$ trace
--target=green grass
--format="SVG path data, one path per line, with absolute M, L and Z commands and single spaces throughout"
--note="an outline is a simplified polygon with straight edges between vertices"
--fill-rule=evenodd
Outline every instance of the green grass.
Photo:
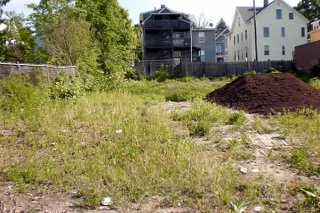
M 287 153 L 287 159 L 291 165 L 291 167 L 298 170 L 301 174 L 308 175 L 314 175 L 320 173 L 320 134 L 319 136 L 320 128 L 320 114 L 313 110 L 309 109 L 303 109 L 298 112 L 294 113 L 287 113 L 283 115 L 278 115 L 273 118 L 273 125 L 277 127 L 283 128 L 283 135 L 285 135 L 289 138 L 291 138 L 290 142 L 294 149 L 289 153 Z
M 143 203 L 147 198 L 155 195 L 163 197 L 162 205 L 166 206 L 170 205 L 194 208 L 202 212 L 227 212 L 234 207 L 230 203 L 238 206 L 245 205 L 250 209 L 257 204 L 265 205 L 275 210 L 280 209 L 283 197 L 292 196 L 293 190 L 299 184 L 293 186 L 277 184 L 259 175 L 250 177 L 242 176 L 235 165 L 237 161 L 253 159 L 254 148 L 250 148 L 248 136 L 241 133 L 241 138 L 235 138 L 227 143 L 219 145 L 222 134 L 212 128 L 227 125 L 231 131 L 241 132 L 250 128 L 262 134 L 271 132 L 264 119 L 257 116 L 252 127 L 248 127 L 244 112 L 233 112 L 221 106 L 206 102 L 202 99 L 209 92 L 226 83 L 229 79 L 198 79 L 188 77 L 180 79 L 167 79 L 163 82 L 142 80 L 138 81 L 128 81 L 116 90 L 108 92 L 91 92 L 77 98 L 67 99 L 50 99 L 48 85 L 33 86 L 28 79 L 7 79 L 1 81 L 0 135 L 0 169 L 7 180 L 16 182 L 19 192 L 27 192 L 31 189 L 43 187 L 48 184 L 57 190 L 63 191 L 76 190 L 81 197 L 83 206 L 98 206 L 102 197 L 110 196 L 117 206 L 125 206 L 134 203 Z M 293 148 L 284 154 L 284 162 L 289 164 L 289 168 L 309 177 L 319 172 L 320 158 L 320 115 L 315 111 L 307 109 L 299 112 L 273 116 L 269 120 L 271 126 L 277 128 L 289 141 Z M 171 114 L 155 105 L 166 101 L 188 101 L 192 106 L 186 111 L 176 111 Z M 190 134 L 185 136 L 177 135 L 175 129 L 177 124 L 187 127 Z M 192 140 L 199 137 L 219 142 L 205 145 L 198 145 Z M 302 202 L 299 208 L 303 210 L 312 208 L 313 200 Z

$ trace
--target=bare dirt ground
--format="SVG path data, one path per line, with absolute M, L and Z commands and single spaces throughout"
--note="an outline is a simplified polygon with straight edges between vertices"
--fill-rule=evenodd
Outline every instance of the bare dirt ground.
M 0 172 L 0 212 L 6 213 L 39 212 L 57 213 L 66 212 L 106 212 L 110 213 L 133 212 L 179 213 L 192 212 L 197 212 L 196 210 L 177 207 L 166 206 L 163 197 L 151 196 L 145 204 L 133 204 L 129 207 L 115 207 L 110 209 L 102 206 L 92 209 L 86 209 L 80 206 L 81 200 L 76 191 L 64 192 L 56 192 L 52 187 L 48 186 L 41 191 L 32 190 L 27 193 L 19 193 L 17 185 L 11 182 L 5 181 Z M 214 127 L 213 131 L 216 137 L 222 138 L 220 145 L 234 139 L 240 139 L 245 135 L 249 141 L 248 150 L 252 153 L 253 157 L 249 159 L 236 161 L 234 167 L 240 171 L 241 175 L 249 177 L 259 174 L 268 180 L 281 184 L 289 183 L 290 181 L 320 184 L 320 180 L 316 178 L 309 178 L 301 176 L 289 169 L 287 165 L 280 161 L 272 159 L 270 156 L 276 155 L 284 149 L 291 149 L 290 141 L 277 130 L 270 127 L 270 131 L 261 133 L 254 129 L 255 115 L 246 114 L 246 129 L 235 129 L 228 125 Z M 170 113 L 176 110 L 183 112 L 191 108 L 191 104 L 187 102 L 166 102 L 155 106 L 166 110 Z M 210 137 L 196 138 L 194 140 L 199 146 L 204 145 L 217 145 Z M 188 130 L 179 123 L 175 123 L 176 133 L 179 135 L 188 135 Z M 259 212 L 263 210 L 263 205 L 260 209 L 252 209 L 245 212 Z M 290 206 L 290 200 L 284 200 L 283 206 Z M 290 212 L 288 209 L 283 212 Z

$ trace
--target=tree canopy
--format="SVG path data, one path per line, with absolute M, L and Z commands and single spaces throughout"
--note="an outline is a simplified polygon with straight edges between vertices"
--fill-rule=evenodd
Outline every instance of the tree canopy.
M 196 28 L 204 28 L 211 27 L 212 23 L 211 24 L 211 19 L 207 19 L 209 18 L 207 17 L 206 16 L 202 11 L 196 19 Z
M 222 31 L 228 27 L 226 23 L 222 17 L 215 27 L 215 29 L 216 35 L 220 34 Z
M 3 11 L 2 7 L 6 5 L 10 0 L 0 0 L 0 19 L 1 19 L 3 12 Z
M 318 19 L 320 19 L 320 0 L 301 0 L 295 8 L 298 11 L 302 14 L 310 21 L 314 21 Z
M 41 0 L 39 4 L 30 4 L 29 6 L 34 12 L 31 16 L 35 27 L 38 34 L 47 41 L 47 46 L 52 54 L 55 56 L 62 51 L 54 51 L 52 45 L 54 41 L 64 53 L 63 57 L 56 57 L 64 60 L 57 60 L 62 64 L 66 63 L 68 64 L 78 62 L 81 54 L 82 60 L 86 60 L 83 56 L 91 57 L 91 60 L 96 60 L 104 73 L 111 77 L 122 77 L 125 72 L 130 69 L 130 65 L 135 56 L 135 51 L 137 41 L 135 32 L 128 17 L 128 13 L 118 4 L 117 0 Z M 62 35 L 68 35 L 68 47 L 62 42 L 64 41 L 58 38 Z M 82 36 L 81 39 L 86 39 L 86 42 L 77 42 L 79 33 L 87 36 Z M 83 52 L 77 55 L 76 52 Z M 81 46 L 76 47 L 76 43 Z M 74 53 L 72 57 L 70 51 Z M 94 54 L 96 58 L 93 59 Z M 73 49 L 67 49 L 73 47 Z M 78 30 L 81 32 L 76 32 Z

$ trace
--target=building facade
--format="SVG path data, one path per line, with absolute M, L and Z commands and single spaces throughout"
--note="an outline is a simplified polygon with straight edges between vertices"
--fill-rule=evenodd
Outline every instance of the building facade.
M 275 0 L 269 4 L 267 0 L 265 0 L 263 8 L 256 8 L 256 30 L 258 61 L 277 60 L 292 60 L 295 46 L 303 44 L 307 42 L 307 27 L 308 21 L 305 17 L 295 10 L 283 0 Z M 253 7 L 237 7 L 233 21 L 231 30 L 228 37 L 228 61 L 232 62 L 241 61 L 256 61 L 254 20 L 254 11 Z
M 228 61 L 228 57 L 227 52 L 228 48 L 227 47 L 227 41 L 228 35 L 230 31 L 228 28 L 225 28 L 222 32 L 217 35 L 216 36 L 215 40 L 216 46 L 216 56 L 217 62 L 224 62 Z
M 142 40 L 143 48 L 142 61 L 157 61 L 174 60 L 178 64 L 182 61 L 193 61 L 198 60 L 200 54 L 200 59 L 211 61 L 215 61 L 212 51 L 215 49 L 214 40 L 214 30 L 201 29 L 195 30 L 195 21 L 193 16 L 179 12 L 174 11 L 161 4 L 161 8 L 146 12 L 140 14 L 140 24 L 142 27 Z M 202 38 L 192 38 L 195 37 L 199 36 Z M 204 41 L 200 40 L 204 38 Z
M 315 21 L 311 23 L 312 29 L 309 33 L 310 37 L 310 42 L 319 41 L 320 39 L 320 20 L 316 20 L 318 21 Z
M 193 48 L 197 49 L 198 50 L 198 54 L 197 55 L 193 55 L 193 61 L 208 62 L 216 62 L 216 52 L 214 46 L 215 48 L 215 30 L 212 28 L 201 28 L 197 29 L 192 30 L 192 42 Z

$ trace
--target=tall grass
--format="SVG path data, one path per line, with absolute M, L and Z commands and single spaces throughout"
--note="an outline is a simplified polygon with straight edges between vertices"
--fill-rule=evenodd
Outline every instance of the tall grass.
M 0 168 L 8 179 L 16 182 L 22 191 L 48 184 L 52 185 L 57 189 L 69 190 L 74 188 L 82 196 L 84 206 L 97 206 L 103 196 L 111 196 L 117 205 L 143 201 L 146 196 L 175 194 L 181 197 L 185 197 L 191 202 L 185 202 L 185 205 L 196 205 L 198 198 L 205 199 L 206 195 L 223 186 L 226 180 L 221 178 L 225 165 L 215 165 L 215 172 L 210 175 L 206 173 L 207 168 L 201 165 L 195 159 L 199 151 L 195 146 L 191 139 L 178 137 L 173 133 L 172 121 L 167 112 L 160 109 L 150 108 L 150 104 L 146 104 L 145 96 L 132 94 L 133 87 L 130 92 L 120 91 L 101 93 L 91 93 L 77 99 L 53 100 L 46 99 L 40 104 L 32 104 L 27 106 L 29 114 L 22 111 L 18 114 L 6 107 L 2 107 L 0 111 L 0 128 L 1 132 L 0 143 Z M 29 89 L 47 97 L 48 91 L 28 85 Z M 229 195 L 218 195 L 215 200 L 230 199 L 233 187 L 222 193 L 229 193 Z M 7 95 L 1 95 L 1 99 L 8 100 Z M 159 96 L 153 100 L 160 101 L 163 99 Z M 30 101 L 38 98 L 30 95 Z M 233 175 L 233 170 L 228 167 L 228 171 Z M 232 187 L 235 179 L 229 180 Z M 16 86 L 22 82 L 15 82 Z M 17 104 L 13 101 L 12 106 Z

